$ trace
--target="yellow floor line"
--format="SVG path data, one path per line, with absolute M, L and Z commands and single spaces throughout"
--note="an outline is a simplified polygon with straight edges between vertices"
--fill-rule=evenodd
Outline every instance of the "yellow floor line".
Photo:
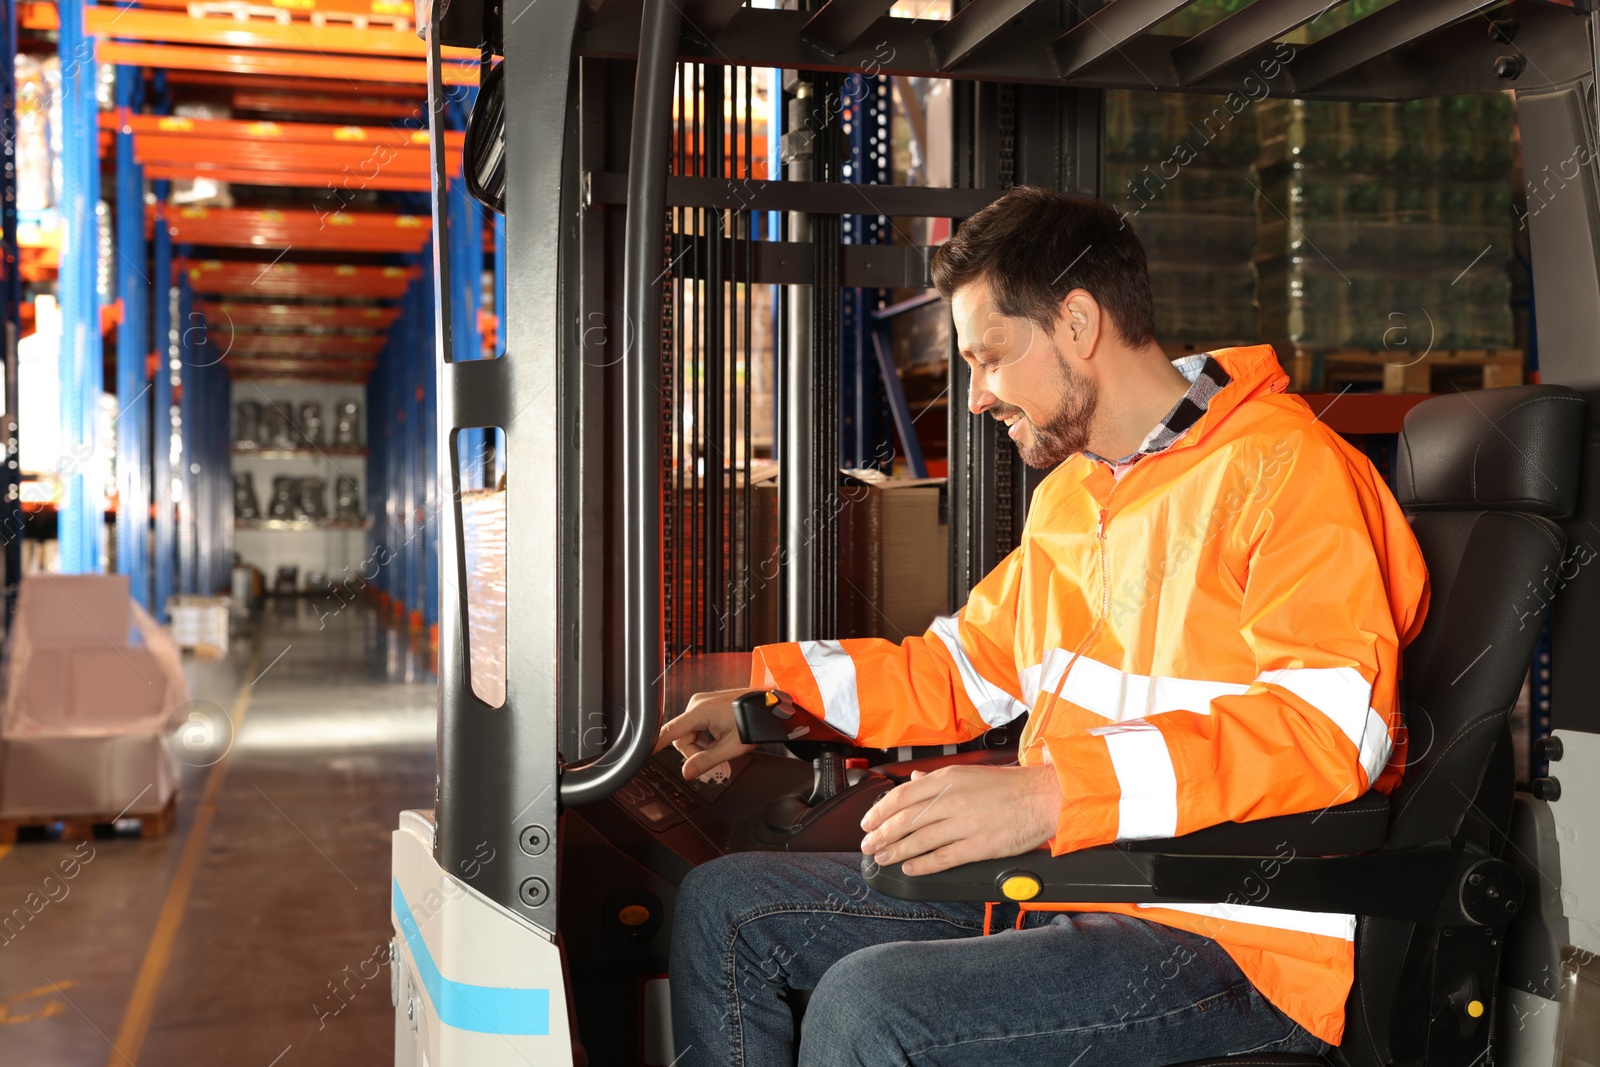
M 157 997 L 170 960 L 208 832 L 215 816 L 217 802 L 230 760 L 231 748 L 208 779 L 195 820 L 189 831 L 175 874 L 169 886 L 106 1067 L 125 1067 L 138 1062 L 143 1043 L 147 1036 Z M 233 739 L 236 744 L 249 702 L 251 683 L 246 683 L 230 711 Z M 256 652 L 244 676 L 254 676 L 260 659 Z

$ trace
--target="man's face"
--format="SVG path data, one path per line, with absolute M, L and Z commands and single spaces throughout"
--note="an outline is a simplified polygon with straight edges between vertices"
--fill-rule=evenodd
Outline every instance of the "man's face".
M 985 413 L 1006 424 L 1024 462 L 1035 469 L 1048 469 L 1087 447 L 1092 416 L 1099 396 L 1095 382 L 1073 370 L 1050 334 L 1028 319 L 1003 315 L 994 304 L 986 283 L 979 280 L 955 292 L 951 305 L 960 353 L 972 370 L 968 409 L 977 414 Z

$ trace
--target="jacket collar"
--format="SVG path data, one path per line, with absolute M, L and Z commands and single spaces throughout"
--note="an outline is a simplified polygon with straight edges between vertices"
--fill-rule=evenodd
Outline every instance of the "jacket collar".
M 1173 451 L 1197 444 L 1235 409 L 1258 397 L 1287 391 L 1290 379 L 1279 364 L 1274 349 L 1269 345 L 1214 349 L 1211 354 L 1229 374 L 1231 381 L 1212 397 L 1205 411 L 1183 436 L 1173 443 L 1166 451 Z
M 1289 380 L 1270 345 L 1216 349 L 1210 353 L 1228 373 L 1231 381 L 1211 398 L 1204 413 L 1182 436 L 1157 455 L 1165 455 L 1198 444 L 1235 409 L 1258 397 L 1287 391 Z M 1083 484 L 1102 503 L 1108 496 L 1115 481 L 1112 471 L 1104 461 L 1093 460 L 1080 451 L 1068 458 L 1047 476 L 1047 480 L 1058 475 Z M 1154 461 L 1153 455 L 1140 462 Z
M 1104 462 L 1119 472 L 1142 456 L 1163 451 L 1184 436 L 1206 410 L 1210 401 L 1231 379 L 1220 363 L 1209 353 L 1199 353 L 1173 360 L 1172 364 L 1190 383 L 1190 388 L 1149 432 L 1137 450 L 1119 459 L 1111 460 L 1084 448 L 1083 455 L 1089 459 Z

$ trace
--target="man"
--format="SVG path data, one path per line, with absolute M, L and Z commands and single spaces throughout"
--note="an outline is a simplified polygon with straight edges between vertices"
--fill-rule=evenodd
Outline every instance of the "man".
M 1215 824 L 1325 808 L 1398 783 L 1405 755 L 1395 734 L 1400 650 L 1420 629 L 1428 598 L 1425 566 L 1402 512 L 1370 464 L 1294 398 L 1269 346 L 1231 349 L 1169 361 L 1157 343 L 1143 247 L 1105 203 L 1023 187 L 969 219 L 934 258 L 933 279 L 950 302 L 961 354 L 972 369 L 969 409 L 1003 421 L 1027 464 L 1055 468 L 1037 487 L 1020 545 L 973 590 L 963 609 L 916 638 L 766 645 L 755 650 L 752 686 L 781 689 L 868 748 L 960 741 L 1029 713 L 1018 767 L 946 767 L 895 788 L 864 819 L 862 853 L 916 875 L 1047 846 L 1056 854 L 1119 840 L 1169 837 Z M 1245 1052 L 1315 1053 L 1340 1040 L 1353 968 L 1353 917 L 1254 907 L 1264 887 L 1244 887 L 1230 904 L 1152 907 L 1104 904 L 984 907 L 895 901 L 865 887 L 856 855 L 738 854 L 696 869 L 681 887 L 671 956 L 674 1032 L 681 1064 L 769 1065 L 795 1061 L 791 992 L 812 989 L 797 1052 L 802 1065 L 1003 1064 L 1161 1064 Z M 683 773 L 691 778 L 740 753 L 728 692 L 701 694 L 660 735 L 687 755 Z

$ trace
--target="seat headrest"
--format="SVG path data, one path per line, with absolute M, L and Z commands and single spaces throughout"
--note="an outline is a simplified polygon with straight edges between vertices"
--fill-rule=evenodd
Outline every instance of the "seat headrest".
M 1568 516 L 1576 506 L 1587 402 L 1575 391 L 1564 386 L 1532 385 L 1443 395 L 1421 402 L 1407 413 L 1400 436 L 1395 477 L 1395 494 L 1401 506 L 1412 511 L 1497 510 L 1521 511 L 1552 517 Z

